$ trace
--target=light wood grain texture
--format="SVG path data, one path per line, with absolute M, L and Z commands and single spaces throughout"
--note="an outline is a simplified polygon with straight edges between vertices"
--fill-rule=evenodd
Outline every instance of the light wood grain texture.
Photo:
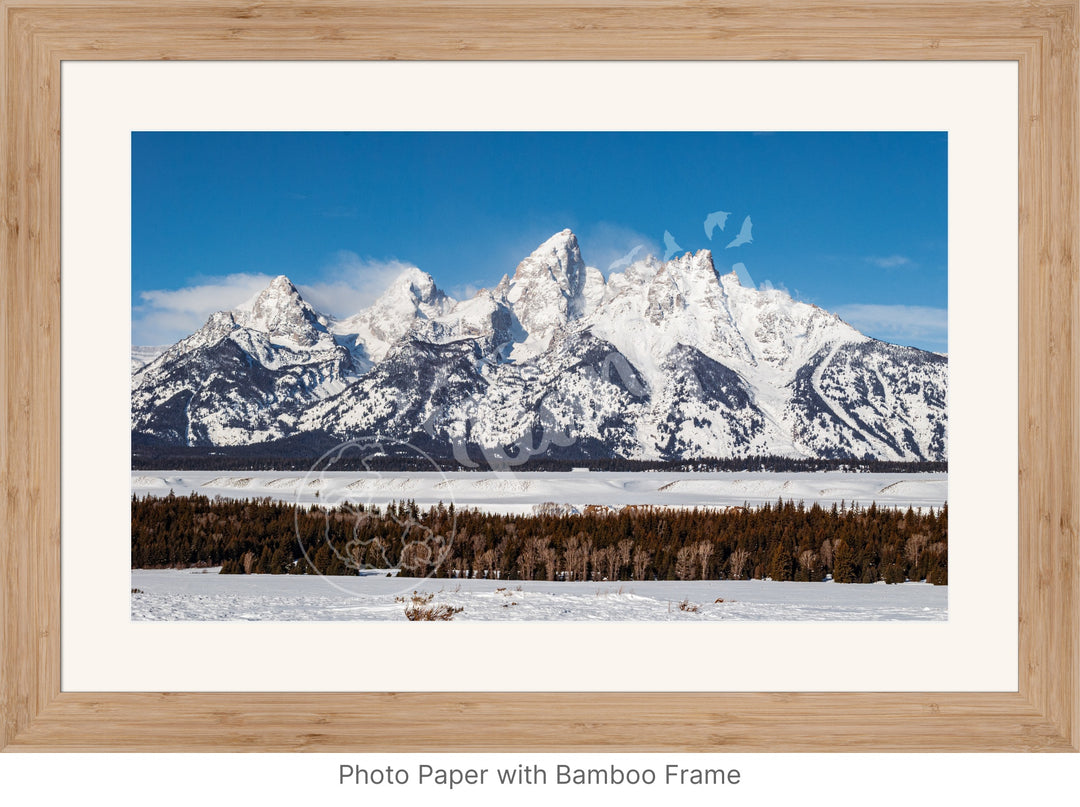
M 696 2 L 529 2 L 292 2 L 0 0 L 2 108 L 0 323 L 0 485 L 0 748 L 11 750 L 574 750 L 815 751 L 828 750 L 1076 750 L 1080 745 L 1078 513 L 1078 360 L 1077 2 Z M 74 694 L 60 691 L 59 170 L 59 67 L 63 59 L 996 59 L 1019 62 L 1020 203 L 1019 693 L 768 694 Z

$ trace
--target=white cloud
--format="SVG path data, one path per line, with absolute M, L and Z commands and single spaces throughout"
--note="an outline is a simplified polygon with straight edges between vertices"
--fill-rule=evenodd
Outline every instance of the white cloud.
M 252 299 L 270 283 L 273 277 L 262 273 L 238 273 L 223 276 L 200 278 L 198 284 L 175 289 L 148 290 L 140 293 L 141 303 L 132 308 L 132 345 L 155 345 L 172 344 L 201 328 L 212 313 L 232 309 Z M 319 312 L 336 317 L 347 317 L 369 306 L 410 264 L 397 261 L 372 261 L 363 259 L 354 252 L 343 250 L 334 254 L 330 263 L 323 268 L 318 279 L 308 284 L 296 282 L 301 295 Z
M 214 312 L 233 308 L 250 299 L 269 284 L 272 278 L 268 275 L 257 273 L 236 273 L 215 278 L 207 278 L 202 284 L 176 289 L 149 290 L 140 293 L 141 304 L 136 305 L 132 312 L 132 338 L 135 345 L 155 345 L 170 344 L 199 329 Z
M 610 263 L 605 271 L 608 273 L 615 272 L 624 269 L 633 264 L 645 248 L 643 244 L 638 244 L 626 253 Z
M 600 222 L 586 228 L 584 232 L 579 233 L 583 259 L 590 265 L 599 269 L 606 275 L 613 271 L 620 271 L 632 262 L 644 259 L 648 255 L 658 256 L 663 254 L 663 250 L 655 240 L 630 228 L 608 222 Z
M 339 318 L 348 317 L 370 306 L 401 273 L 415 266 L 398 260 L 378 261 L 361 258 L 357 253 L 347 250 L 341 250 L 334 254 L 332 262 L 322 270 L 322 279 L 309 284 L 297 284 L 301 294 L 318 311 Z
M 834 312 L 847 322 L 868 336 L 894 343 L 918 346 L 933 350 L 944 351 L 947 345 L 947 309 L 921 306 L 866 304 L 853 304 L 838 307 Z
M 882 269 L 896 268 L 913 264 L 911 260 L 904 256 L 895 254 L 888 256 L 871 256 L 866 258 L 866 261 Z
M 474 283 L 466 283 L 443 290 L 456 300 L 469 300 L 473 298 L 480 292 L 482 288 Z

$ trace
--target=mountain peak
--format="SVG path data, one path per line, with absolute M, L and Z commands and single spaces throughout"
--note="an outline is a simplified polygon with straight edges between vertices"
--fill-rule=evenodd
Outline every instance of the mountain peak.
M 261 301 L 264 306 L 268 300 L 285 300 L 291 298 L 300 298 L 300 294 L 296 287 L 286 275 L 282 274 L 273 278 L 268 284 L 245 301 L 231 310 L 238 313 L 249 315 Z
M 279 309 L 286 307 L 303 306 L 307 305 L 296 287 L 286 275 L 279 275 L 272 280 L 251 302 L 247 307 L 249 311 L 257 316 L 260 310 Z
M 431 302 L 434 297 L 442 295 L 442 291 L 438 289 L 432 276 L 419 268 L 410 266 L 403 270 L 393 282 L 391 288 L 409 293 L 419 302 Z
M 698 283 L 703 282 L 710 286 L 715 286 L 719 280 L 719 276 L 714 265 L 711 252 L 705 248 L 695 253 L 687 252 L 681 256 L 673 258 L 664 265 L 664 270 L 673 278 L 678 278 L 687 282 L 695 281 Z
M 385 309 L 398 310 L 413 317 L 418 309 L 428 316 L 439 313 L 453 303 L 436 284 L 431 275 L 415 266 L 409 266 L 404 269 L 391 283 L 372 307 L 381 310 Z
M 319 315 L 303 298 L 293 283 L 284 275 L 279 275 L 248 305 L 243 306 L 239 309 L 245 325 L 251 329 L 284 339 L 301 346 L 310 346 L 318 342 L 318 334 L 325 329 L 319 321 Z
M 415 266 L 406 266 L 371 305 L 354 315 L 334 323 L 333 330 L 353 345 L 350 349 L 357 353 L 358 348 L 367 361 L 381 361 L 390 349 L 421 321 L 433 319 L 450 311 L 457 302 L 439 289 L 431 275 Z
M 298 293 L 296 288 L 294 285 L 286 275 L 282 274 L 274 278 L 267 287 L 267 290 L 276 290 L 288 293 Z
M 561 243 L 573 243 L 576 247 L 577 243 L 577 237 L 570 228 L 566 228 L 561 231 L 554 234 L 543 243 L 542 247 L 550 244 Z
M 514 280 L 548 271 L 565 291 L 569 291 L 576 281 L 584 280 L 584 265 L 576 235 L 569 229 L 565 229 L 550 237 L 540 245 L 524 260 L 519 264 L 514 276 Z
M 525 331 L 545 343 L 553 328 L 581 315 L 585 308 L 583 293 L 587 278 L 587 268 L 582 258 L 577 239 L 572 230 L 566 229 L 551 236 L 519 264 L 509 285 L 506 298 Z

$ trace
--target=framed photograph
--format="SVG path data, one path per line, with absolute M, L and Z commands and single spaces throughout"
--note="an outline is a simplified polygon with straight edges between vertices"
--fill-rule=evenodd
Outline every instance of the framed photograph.
M 159 750 L 1076 750 L 1076 369 L 1076 6 L 957 3 L 915 12 L 888 2 L 839 13 L 827 4 L 779 4 L 723 18 L 672 2 L 644 10 L 503 3 L 402 10 L 375 4 L 212 6 L 185 15 L 129 4 L 90 9 L 65 4 L 5 6 L 5 383 L 2 744 L 10 749 Z M 290 277 L 276 268 L 295 243 L 256 244 L 278 217 L 309 209 L 303 230 L 369 226 L 362 243 L 320 275 Z M 244 518 L 290 517 L 290 533 L 272 545 L 195 529 L 190 545 L 160 539 L 161 516 L 222 525 L 247 495 L 271 502 Z M 759 546 L 745 536 L 825 521 L 874 523 L 872 552 L 817 533 Z M 775 467 L 746 469 L 737 491 L 706 460 L 771 457 Z M 646 235 L 622 225 L 646 213 L 634 186 L 664 196 Z M 858 297 L 828 297 L 827 284 L 874 268 Z M 514 660 L 514 676 L 465 652 L 488 644 Z M 736 210 L 715 190 L 725 183 L 764 189 Z M 329 576 L 348 601 L 318 595 L 306 570 Z M 446 714 L 461 728 L 449 739 L 426 733 L 431 717 Z M 903 251 L 858 236 L 905 231 Z M 676 539 L 655 508 L 684 508 Z M 822 265 L 785 277 L 797 249 Z M 887 478 L 889 462 L 915 462 L 922 475 Z M 350 176 L 363 178 L 352 197 L 324 193 Z M 230 249 L 259 263 L 226 275 Z M 402 254 L 401 244 L 430 240 L 433 254 Z M 390 648 L 394 664 L 371 663 L 371 644 Z M 593 193 L 590 213 L 558 200 Z M 786 491 L 804 505 L 760 506 Z M 400 409 L 410 379 L 422 405 Z M 778 585 L 809 600 L 770 600 Z M 306 460 L 298 470 L 281 466 L 286 450 Z M 503 236 L 466 239 L 467 224 Z M 446 527 L 466 517 L 469 542 Z M 386 280 L 357 296 L 357 278 Z M 503 280 L 475 268 L 507 264 Z M 192 376 L 219 382 L 192 394 Z M 812 626 L 792 614 L 826 614 Z M 867 496 L 883 509 L 848 505 Z
M 948 613 L 948 383 L 947 322 L 949 132 L 350 131 L 294 132 L 135 131 L 130 134 L 132 177 L 132 617 L 137 620 L 686 621 L 946 620 Z M 550 66 L 506 66 L 515 87 L 533 100 L 557 79 Z M 426 108 L 431 75 L 399 91 Z M 298 255 L 334 242 L 346 246 L 309 265 Z M 283 505 L 295 516 L 276 527 L 254 525 Z M 345 86 L 370 85 L 365 67 L 353 67 Z M 999 289 L 1014 284 L 1015 262 L 1003 260 Z M 1004 205 L 1000 254 L 1014 252 Z M 700 79 L 722 67 L 693 65 L 685 74 Z M 78 141 L 79 114 L 70 111 L 68 140 Z M 93 366 L 74 344 L 66 362 Z M 593 66 L 576 67 L 578 84 L 592 82 Z M 1016 143 L 1003 139 L 1001 163 L 1008 165 Z M 713 210 L 724 196 L 742 215 Z

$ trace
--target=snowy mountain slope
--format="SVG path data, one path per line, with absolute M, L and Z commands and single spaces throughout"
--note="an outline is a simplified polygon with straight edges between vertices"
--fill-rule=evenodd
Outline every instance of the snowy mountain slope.
M 481 356 L 475 344 L 466 339 L 441 345 L 409 338 L 396 346 L 365 376 L 340 395 L 314 405 L 301 415 L 298 425 L 300 431 L 321 431 L 344 438 L 379 434 L 414 440 L 425 432 L 445 446 L 452 437 L 461 434 L 454 419 L 446 416 L 450 411 L 484 392 L 486 384 L 478 369 Z
M 281 275 L 251 302 L 234 310 L 213 314 L 203 328 L 173 346 L 132 375 L 132 431 L 150 441 L 184 445 L 235 445 L 279 438 L 290 432 L 297 410 L 314 401 L 337 394 L 347 388 L 359 375 L 350 352 L 338 344 L 325 319 L 311 308 L 288 279 Z
M 348 319 L 334 320 L 312 310 L 286 278 L 279 278 L 250 305 L 212 316 L 204 327 L 133 374 L 133 431 L 151 439 L 182 445 L 239 444 L 313 432 L 339 439 L 377 434 L 416 442 L 435 455 L 479 458 L 511 465 L 535 453 L 568 457 L 689 458 L 768 454 L 895 459 L 946 459 L 947 357 L 871 340 L 834 315 L 778 291 L 742 287 L 735 272 L 718 275 L 709 252 L 687 253 L 663 264 L 651 256 L 607 277 L 585 264 L 575 235 L 566 229 L 544 242 L 496 286 L 459 303 L 439 290 L 431 276 L 417 269 L 406 270 L 371 307 Z
M 171 347 L 170 345 L 154 346 L 139 346 L 133 345 L 131 349 L 131 372 L 133 373 L 155 359 Z
M 792 387 L 793 393 L 785 415 L 800 453 L 821 457 L 872 456 L 935 458 L 947 456 L 946 392 L 947 388 L 947 358 L 917 350 L 869 340 L 822 350 L 800 370 Z
M 389 351 L 419 322 L 445 315 L 457 303 L 438 288 L 430 275 L 411 266 L 403 272 L 375 302 L 372 306 L 349 318 L 331 322 L 331 331 L 339 336 L 339 341 L 350 349 L 359 364 L 368 369 L 372 364 L 383 360 Z
M 665 382 L 654 394 L 648 416 L 643 425 L 642 443 L 654 449 L 654 456 L 667 459 L 695 456 L 722 457 L 744 455 L 792 453 L 790 441 L 761 409 L 745 379 L 736 371 L 704 354 L 700 349 L 680 344 L 671 351 L 662 365 Z
M 587 331 L 557 332 L 541 360 L 528 363 L 507 362 L 488 366 L 489 385 L 485 394 L 454 414 L 469 422 L 468 443 L 501 452 L 508 461 L 540 453 L 550 456 L 628 456 L 636 453 L 636 423 L 646 403 L 646 390 L 639 375 L 614 347 Z

